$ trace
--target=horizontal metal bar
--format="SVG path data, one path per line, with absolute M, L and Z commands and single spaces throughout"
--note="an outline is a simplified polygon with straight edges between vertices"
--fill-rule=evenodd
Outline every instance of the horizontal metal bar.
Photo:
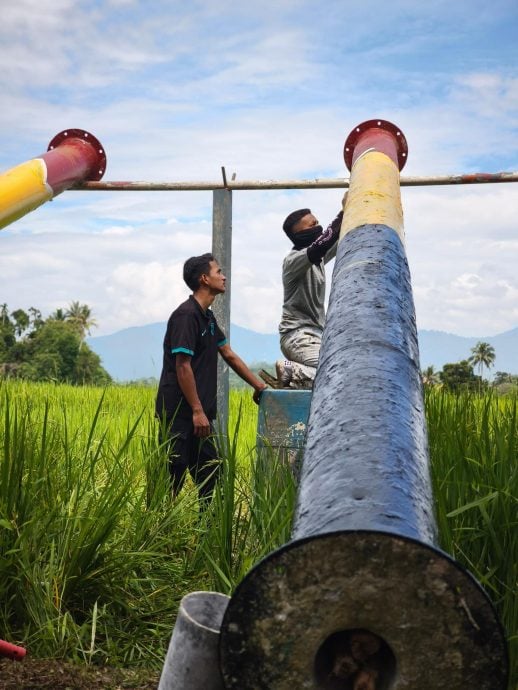
M 317 178 L 312 180 L 252 180 L 240 181 L 236 180 L 228 181 L 226 185 L 221 182 L 199 181 L 176 182 L 112 181 L 97 182 L 93 181 L 83 183 L 74 187 L 75 190 L 86 191 L 210 191 L 219 189 L 238 190 L 310 189 L 320 189 L 345 188 L 349 186 L 349 178 L 335 178 L 321 179 Z M 428 186 L 495 183 L 510 182 L 518 182 L 518 172 L 500 172 L 496 173 L 475 173 L 459 175 L 408 177 L 401 177 L 400 186 Z

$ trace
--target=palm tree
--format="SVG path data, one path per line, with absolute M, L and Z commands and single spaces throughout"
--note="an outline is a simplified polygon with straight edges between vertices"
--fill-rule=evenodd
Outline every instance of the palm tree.
M 439 374 L 434 370 L 434 365 L 430 365 L 425 369 L 421 373 L 422 381 L 424 385 L 433 386 L 440 384 Z
M 11 315 L 14 321 L 15 327 L 15 331 L 16 335 L 20 337 L 25 330 L 29 327 L 30 322 L 28 314 L 22 309 L 18 309 L 13 311 Z
M 91 308 L 85 304 L 80 304 L 79 301 L 72 301 L 65 313 L 66 320 L 72 323 L 77 329 L 83 341 L 86 333 L 90 334 L 90 329 L 97 325 L 96 321 L 92 316 Z
M 65 310 L 61 308 L 57 308 L 50 316 L 51 319 L 57 321 L 65 321 L 67 317 Z
M 9 316 L 8 307 L 6 303 L 3 303 L 0 307 L 0 318 L 4 327 L 8 322 L 9 324 Z
M 482 379 L 482 376 L 484 367 L 490 368 L 493 364 L 496 358 L 495 351 L 492 345 L 488 343 L 479 341 L 471 350 L 472 354 L 468 361 L 474 366 L 478 365 L 480 378 Z
M 28 311 L 29 315 L 29 319 L 32 326 L 34 330 L 38 330 L 44 323 L 41 312 L 38 308 L 30 307 Z

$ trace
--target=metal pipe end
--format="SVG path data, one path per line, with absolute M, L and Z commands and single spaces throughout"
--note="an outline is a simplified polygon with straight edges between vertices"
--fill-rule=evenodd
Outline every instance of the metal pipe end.
M 250 688 L 284 690 L 348 690 L 361 687 L 376 690 L 435 690 L 448 687 L 452 690 L 506 690 L 508 677 L 508 658 L 504 633 L 491 603 L 477 581 L 445 553 L 419 541 L 388 532 L 358 530 L 333 532 L 292 542 L 270 555 L 255 567 L 239 585 L 225 612 L 220 636 L 220 662 L 226 689 L 231 690 Z
M 221 593 L 198 591 L 186 595 L 182 598 L 157 690 L 224 690 L 218 662 L 218 642 L 220 626 L 229 597 Z
M 408 157 L 408 145 L 405 137 L 400 128 L 388 121 L 380 119 L 372 119 L 364 122 L 356 126 L 350 133 L 346 140 L 344 147 L 344 160 L 349 171 L 351 171 L 354 151 L 359 139 L 363 135 L 369 130 L 383 130 L 388 132 L 393 135 L 396 145 L 399 170 L 401 171 L 405 165 Z
M 95 153 L 95 163 L 91 166 L 88 177 L 86 181 L 98 181 L 102 179 L 106 169 L 107 160 L 104 148 L 98 139 L 90 133 L 84 130 L 75 128 L 71 128 L 60 132 L 51 140 L 46 151 L 50 151 L 72 140 L 80 141 L 84 145 L 89 145 Z

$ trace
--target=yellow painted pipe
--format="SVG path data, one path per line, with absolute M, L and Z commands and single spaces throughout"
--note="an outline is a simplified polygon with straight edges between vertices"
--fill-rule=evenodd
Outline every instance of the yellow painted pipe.
M 42 158 L 31 160 L 15 167 L 0 176 L 0 228 L 4 227 L 41 205 L 53 197 L 53 190 L 47 182 L 47 168 Z
M 347 211 L 344 215 L 340 233 L 340 240 L 349 232 L 358 227 L 369 224 L 383 224 L 396 231 L 403 243 L 404 241 L 404 228 L 399 179 L 399 171 L 395 163 L 384 153 L 376 151 L 366 151 L 353 165 L 347 199 Z

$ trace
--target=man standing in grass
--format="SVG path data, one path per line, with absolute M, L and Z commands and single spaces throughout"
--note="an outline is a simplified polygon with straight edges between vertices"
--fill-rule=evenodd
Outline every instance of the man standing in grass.
M 169 441 L 169 467 L 174 496 L 180 491 L 188 470 L 197 485 L 200 499 L 210 500 L 220 469 L 216 448 L 212 439 L 217 409 L 217 360 L 218 352 L 232 369 L 244 380 L 254 388 L 253 400 L 258 403 L 261 392 L 266 386 L 250 370 L 238 355 L 232 350 L 219 326 L 210 307 L 217 295 L 225 292 L 226 279 L 219 264 L 212 254 L 206 254 L 190 258 L 184 263 L 183 278 L 193 294 L 172 313 L 168 322 L 163 345 L 163 365 L 156 402 L 156 413 L 161 422 L 166 424 Z
M 312 388 L 319 356 L 325 319 L 325 264 L 335 256 L 343 215 L 341 210 L 325 231 L 308 207 L 291 212 L 284 221 L 283 230 L 294 245 L 284 260 L 282 272 L 284 295 L 281 321 L 279 325 L 281 351 L 287 359 L 276 361 L 276 371 L 279 384 L 284 387 L 303 388 Z M 347 191 L 343 198 L 342 205 L 344 209 L 347 197 Z

